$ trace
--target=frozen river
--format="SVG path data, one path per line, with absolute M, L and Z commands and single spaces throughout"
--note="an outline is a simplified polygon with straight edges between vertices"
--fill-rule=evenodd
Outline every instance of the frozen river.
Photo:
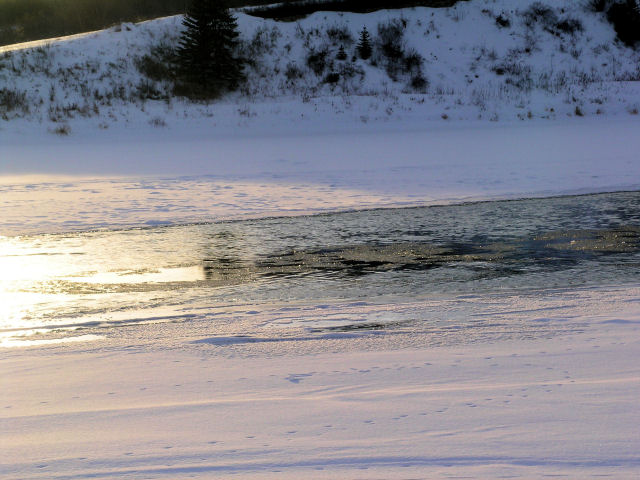
M 213 342 L 232 342 L 359 333 L 423 331 L 430 328 L 496 328 L 475 315 L 487 305 L 462 307 L 482 295 L 535 295 L 536 290 L 610 286 L 640 283 L 640 192 L 619 193 L 508 201 L 486 202 L 436 207 L 373 210 L 309 216 L 132 229 L 0 238 L 0 335 L 5 346 L 29 342 L 81 340 L 125 334 L 118 327 L 138 327 L 154 338 L 167 327 L 205 330 Z M 527 330 L 531 325 L 515 325 L 513 318 L 505 320 L 501 327 L 513 331 Z M 423 302 L 433 302 L 426 315 Z M 423 301 L 420 309 L 406 306 Z

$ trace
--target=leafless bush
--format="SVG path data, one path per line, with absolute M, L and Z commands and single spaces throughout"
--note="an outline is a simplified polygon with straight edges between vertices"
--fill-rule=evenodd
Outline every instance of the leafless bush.
M 62 136 L 68 136 L 71 132 L 71 127 L 67 124 L 63 124 L 65 125 L 60 125 L 54 128 L 49 130 L 50 132 L 51 133 Z
M 353 44 L 354 40 L 352 35 L 350 31 L 346 25 L 333 25 L 326 30 L 326 35 L 332 45 L 337 46 L 337 45 L 346 46 Z
M 10 113 L 17 113 L 28 114 L 30 110 L 26 92 L 24 91 L 16 90 L 5 88 L 0 88 L 0 116 L 5 119 L 8 119 Z
M 163 128 L 167 126 L 165 119 L 159 116 L 156 116 L 149 120 L 149 124 L 154 127 L 159 128 Z

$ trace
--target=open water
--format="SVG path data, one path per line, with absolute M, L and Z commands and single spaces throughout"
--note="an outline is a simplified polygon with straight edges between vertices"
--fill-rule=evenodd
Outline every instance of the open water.
M 66 338 L 84 331 L 101 334 L 140 324 L 197 323 L 214 337 L 218 334 L 253 335 L 275 323 L 286 331 L 285 312 L 293 306 L 312 305 L 304 317 L 305 332 L 316 332 L 331 329 L 392 329 L 401 324 L 391 312 L 378 312 L 375 322 L 349 310 L 367 304 L 408 302 L 433 298 L 459 298 L 496 292 L 523 293 L 556 288 L 640 284 L 640 191 L 605 194 L 478 203 L 434 207 L 362 211 L 308 216 L 119 230 L 0 238 L 0 336 L 7 346 L 15 338 Z M 267 309 L 273 313 L 256 321 L 242 323 L 237 314 L 260 316 Z M 330 318 L 321 312 L 335 304 L 341 305 Z

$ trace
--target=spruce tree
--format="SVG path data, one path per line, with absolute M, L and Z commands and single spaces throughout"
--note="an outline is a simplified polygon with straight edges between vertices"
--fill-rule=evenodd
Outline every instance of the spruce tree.
M 608 19 L 613 24 L 619 39 L 629 46 L 633 47 L 636 43 L 640 42 L 640 7 L 637 0 L 626 0 L 626 2 L 615 3 L 611 5 L 607 13 Z
M 369 34 L 366 25 L 360 33 L 359 41 L 356 48 L 359 56 L 361 59 L 365 60 L 371 57 L 372 51 Z
M 236 88 L 243 77 L 243 68 L 241 60 L 235 57 L 234 52 L 238 42 L 237 20 L 230 12 L 224 0 L 193 0 L 185 16 L 182 24 L 184 28 L 177 51 L 178 75 L 184 93 L 190 96 L 201 97 L 214 97 L 226 90 L 232 90 Z

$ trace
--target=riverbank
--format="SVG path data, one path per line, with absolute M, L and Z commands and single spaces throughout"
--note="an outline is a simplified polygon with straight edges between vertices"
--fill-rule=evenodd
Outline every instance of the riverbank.
M 410 122 L 368 126 L 314 124 L 313 129 L 259 129 L 250 136 L 246 130 L 224 130 L 217 134 L 207 133 L 208 125 L 195 120 L 171 131 L 114 129 L 97 136 L 65 138 L 37 137 L 27 142 L 28 133 L 6 136 L 0 147 L 3 214 L 0 220 L 0 235 L 156 225 L 385 207 L 445 204 L 463 202 L 640 189 L 640 166 L 636 153 L 640 151 L 639 118 L 630 117 L 619 119 L 568 119 L 563 121 L 501 124 L 461 123 L 446 126 L 429 124 L 419 127 Z

